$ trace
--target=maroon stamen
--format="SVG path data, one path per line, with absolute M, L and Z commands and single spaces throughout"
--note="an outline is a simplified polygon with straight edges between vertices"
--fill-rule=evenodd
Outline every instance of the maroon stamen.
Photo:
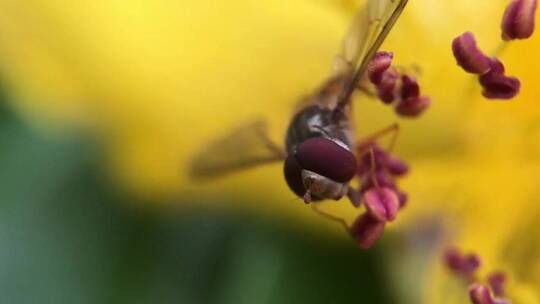
M 497 297 L 504 297 L 505 295 L 505 290 L 507 278 L 506 273 L 499 271 L 492 273 L 488 275 L 487 280 L 489 285 Z
M 383 103 L 388 104 L 392 103 L 395 99 L 396 87 L 399 77 L 399 73 L 395 68 L 391 67 L 382 74 L 382 79 L 377 88 L 378 97 Z
M 383 74 L 391 65 L 393 57 L 393 54 L 389 52 L 379 52 L 375 54 L 373 59 L 368 66 L 367 69 L 368 76 L 371 82 L 375 85 L 379 85 L 383 78 Z
M 479 77 L 479 81 L 483 88 L 482 94 L 489 99 L 510 99 L 514 97 L 519 93 L 521 85 L 519 79 L 509 76 L 504 75 L 505 71 L 504 66 L 501 61 L 494 57 L 491 62 L 491 70 L 487 73 Z
M 486 286 L 480 284 L 474 283 L 469 288 L 469 296 L 473 304 L 495 304 L 495 302 L 489 290 Z
M 387 169 L 389 173 L 395 176 L 402 176 L 408 173 L 409 169 L 408 165 L 405 162 L 398 158 L 393 156 L 388 156 L 385 161 L 385 164 Z
M 399 200 L 399 205 L 400 209 L 406 207 L 408 200 L 408 194 L 402 191 L 397 191 L 397 195 Z
M 418 97 L 420 94 L 420 88 L 416 79 L 408 75 L 403 75 L 401 78 L 402 83 L 401 92 L 401 99 L 405 99 L 413 97 Z
M 423 113 L 431 104 L 431 99 L 426 96 L 420 96 L 416 97 L 413 97 L 401 100 L 396 106 L 394 111 L 400 115 L 406 117 L 416 117 Z
M 510 301 L 504 298 L 504 290 L 506 279 L 506 275 L 502 272 L 494 272 L 487 277 L 488 286 L 477 283 L 480 281 L 476 274 L 477 273 L 481 263 L 479 257 L 475 254 L 464 255 L 458 250 L 453 248 L 446 250 L 444 257 L 447 267 L 453 272 L 459 275 L 469 283 L 469 294 L 472 304 L 510 304 Z M 491 290 L 492 290 L 496 297 L 493 296 Z
M 451 271 L 469 280 L 473 279 L 477 271 L 481 265 L 481 261 L 478 255 L 472 253 L 470 254 L 464 255 L 458 250 L 454 248 L 446 250 L 444 257 L 446 265 Z
M 356 240 L 357 244 L 364 249 L 368 249 L 373 246 L 376 241 L 381 237 L 384 231 L 385 223 L 374 218 L 368 213 L 360 215 L 350 227 L 349 232 L 352 238 Z
M 490 58 L 483 53 L 478 47 L 475 40 L 474 35 L 470 32 L 466 32 L 454 39 L 452 43 L 452 49 L 453 53 L 458 65 L 460 66 L 467 72 L 480 75 L 485 73 L 489 71 L 491 67 L 490 64 Z
M 369 214 L 374 218 L 380 221 L 391 221 L 395 220 L 399 206 L 399 199 L 396 194 L 392 189 L 385 187 L 371 189 L 364 193 L 364 203 Z
M 525 39 L 530 37 L 534 33 L 535 25 L 535 16 L 537 5 L 537 0 L 512 0 L 510 4 L 507 7 L 504 14 L 501 26 L 502 34 L 501 36 L 503 40 Z

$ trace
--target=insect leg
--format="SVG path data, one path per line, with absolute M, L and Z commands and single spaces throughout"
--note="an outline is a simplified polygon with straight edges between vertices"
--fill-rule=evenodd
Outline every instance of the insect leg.
M 319 215 L 327 219 L 338 223 L 342 225 L 347 231 L 349 230 L 349 226 L 345 220 L 345 219 L 329 213 L 320 209 L 318 205 L 319 204 L 311 204 L 312 210 Z
M 357 147 L 358 151 L 361 153 L 368 150 L 372 148 L 371 145 L 376 142 L 380 138 L 389 134 L 391 135 L 389 144 L 387 148 L 387 152 L 391 152 L 393 149 L 397 140 L 399 133 L 399 123 L 394 123 L 364 138 L 358 142 Z
M 362 197 L 361 193 L 357 190 L 349 186 L 348 193 L 347 191 L 347 196 L 351 202 L 353 206 L 357 208 L 360 207 L 360 206 L 362 202 Z
M 260 138 L 264 145 L 268 150 L 273 152 L 276 157 L 280 157 L 284 160 L 286 158 L 286 154 L 283 148 L 278 145 L 271 139 L 266 131 L 267 130 L 260 129 L 256 130 L 260 137 Z
M 376 165 L 375 158 L 374 150 L 372 146 L 371 145 L 369 150 L 370 156 L 370 163 L 371 161 L 370 169 L 370 173 L 372 181 L 376 188 L 379 188 L 379 184 L 375 174 L 375 169 Z

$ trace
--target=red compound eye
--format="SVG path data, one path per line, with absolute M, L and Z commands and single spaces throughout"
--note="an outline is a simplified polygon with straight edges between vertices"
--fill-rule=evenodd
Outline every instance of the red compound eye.
M 353 153 L 329 139 L 319 137 L 307 140 L 298 146 L 296 157 L 299 164 L 303 169 L 309 170 L 335 181 L 341 183 L 349 182 L 355 175 L 357 167 L 356 159 Z
M 299 145 L 296 153 L 291 153 L 287 158 L 284 164 L 284 174 L 288 185 L 293 192 L 301 198 L 306 192 L 302 178 L 302 170 L 309 170 L 339 183 L 344 183 L 348 182 L 356 175 L 357 165 L 356 159 L 353 153 L 329 139 L 323 138 L 312 138 Z
M 302 177 L 302 168 L 299 163 L 294 154 L 289 154 L 284 164 L 284 173 L 286 181 L 290 189 L 299 197 L 303 197 L 306 191 L 306 190 L 303 184 Z

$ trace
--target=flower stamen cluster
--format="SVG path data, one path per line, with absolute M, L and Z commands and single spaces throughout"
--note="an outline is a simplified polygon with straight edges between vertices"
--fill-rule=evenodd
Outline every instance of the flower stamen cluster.
M 420 96 L 420 88 L 415 78 L 409 75 L 399 73 L 396 68 L 391 66 L 393 58 L 393 54 L 389 52 L 378 52 L 368 66 L 367 73 L 369 80 L 375 87 L 377 91 L 377 96 L 384 104 L 393 105 L 396 113 L 403 117 L 416 117 L 423 113 L 429 106 L 431 102 L 430 98 L 425 96 Z
M 478 255 L 472 253 L 466 254 L 462 254 L 459 250 L 455 248 L 450 249 L 446 250 L 444 258 L 447 267 L 450 271 L 466 280 L 471 282 L 476 280 L 475 276 L 477 272 L 481 265 L 481 261 Z
M 465 254 L 454 248 L 450 249 L 446 250 L 444 257 L 444 261 L 448 269 L 453 273 L 464 279 L 467 284 L 469 284 L 468 291 L 471 303 L 476 304 L 510 304 L 509 300 L 505 298 L 505 290 L 507 277 L 505 273 L 500 271 L 489 273 L 486 279 L 486 283 L 482 283 L 478 275 L 478 271 L 481 266 L 481 260 L 475 253 Z
M 348 227 L 349 233 L 361 248 L 365 249 L 369 248 L 382 236 L 386 223 L 394 221 L 397 217 L 398 211 L 406 205 L 408 198 L 407 194 L 397 187 L 396 179 L 407 174 L 409 167 L 405 162 L 381 148 L 373 138 L 359 145 L 357 151 L 359 161 L 357 175 L 361 183 L 360 191 L 354 194 L 360 198 L 351 201 L 359 201 L 357 207 L 363 203 L 365 207 L 365 212 L 357 217 L 353 224 Z M 409 75 L 400 73 L 396 68 L 392 67 L 393 53 L 381 51 L 375 54 L 373 59 L 367 67 L 367 79 L 375 87 L 377 96 L 384 104 L 393 105 L 395 112 L 402 117 L 417 117 L 425 111 L 431 103 L 430 97 L 420 95 L 420 87 L 415 78 Z
M 462 67 L 467 72 L 473 74 L 478 75 L 478 79 L 483 89 L 482 95 L 489 99 L 510 99 L 514 97 L 519 93 L 520 87 L 520 81 L 514 77 L 505 75 L 505 68 L 501 61 L 495 57 L 490 58 L 486 55 L 478 48 L 474 35 L 470 32 L 466 32 L 453 40 L 452 47 L 453 53 L 458 65 Z
M 519 39 L 526 39 L 531 37 L 535 28 L 535 15 L 537 7 L 537 0 L 512 0 L 505 10 L 501 27 L 502 32 L 501 37 L 504 41 Z
M 521 86 L 518 78 L 510 76 L 506 76 L 504 66 L 500 60 L 494 56 L 491 58 L 483 53 L 477 45 L 474 35 L 470 32 L 466 32 L 454 39 L 452 43 L 452 50 L 458 65 L 462 67 L 466 72 L 477 75 L 479 82 L 483 89 L 482 94 L 486 99 L 510 99 L 515 97 L 519 93 Z M 537 0 L 512 0 L 505 10 L 501 26 L 502 33 L 501 37 L 503 41 L 519 39 L 525 39 L 531 37 L 535 28 L 535 14 L 537 6 Z
M 358 148 L 358 152 L 360 156 L 360 162 L 357 174 L 361 182 L 360 193 L 362 196 L 362 201 L 366 209 L 365 213 L 360 215 L 349 229 L 350 234 L 357 242 L 360 247 L 366 249 L 371 247 L 383 234 L 386 223 L 394 221 L 399 210 L 404 207 L 408 199 L 407 194 L 403 192 L 397 187 L 396 178 L 406 175 L 409 170 L 408 165 L 400 159 L 390 154 L 375 143 L 370 143 L 367 145 L 363 145 Z

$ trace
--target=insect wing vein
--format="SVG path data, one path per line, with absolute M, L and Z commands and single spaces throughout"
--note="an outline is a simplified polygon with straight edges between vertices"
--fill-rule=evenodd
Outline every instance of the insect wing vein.
M 267 126 L 265 121 L 261 120 L 256 120 L 240 127 L 211 143 L 202 150 L 198 152 L 191 162 L 190 172 L 190 177 L 197 180 L 215 178 L 243 169 L 254 167 L 260 165 L 279 161 L 284 159 L 284 153 L 282 149 L 271 141 L 267 133 Z

